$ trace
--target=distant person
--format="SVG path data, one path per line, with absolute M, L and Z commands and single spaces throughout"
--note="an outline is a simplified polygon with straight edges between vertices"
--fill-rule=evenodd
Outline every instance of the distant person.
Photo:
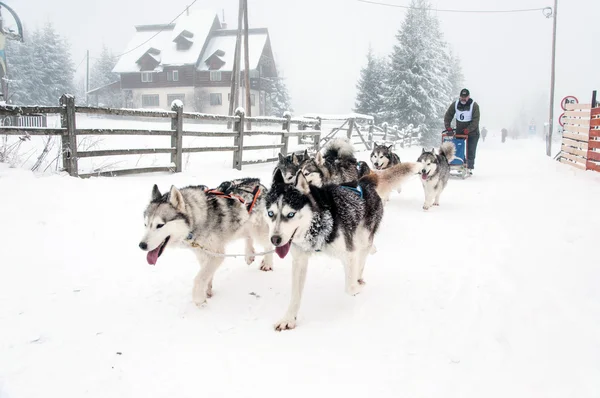
M 488 131 L 484 126 L 483 129 L 482 128 L 481 133 L 482 140 L 484 143 L 488 132 Z
M 506 128 L 502 128 L 501 133 L 501 138 L 503 144 L 506 140 L 508 133 Z
M 458 100 L 454 101 L 447 110 L 444 120 L 445 127 L 447 131 L 452 131 L 451 124 L 452 120 L 456 115 L 456 130 L 457 134 L 463 134 L 468 135 L 467 142 L 467 157 L 468 159 L 467 166 L 469 170 L 469 174 L 473 174 L 474 165 L 477 145 L 480 135 L 479 127 L 480 113 L 479 106 L 470 96 L 469 90 L 465 88 L 461 90 Z

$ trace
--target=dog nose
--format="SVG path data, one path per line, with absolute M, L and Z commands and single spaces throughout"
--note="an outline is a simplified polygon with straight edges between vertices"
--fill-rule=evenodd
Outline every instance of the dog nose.
M 421 172 L 423 173 L 426 173 L 426 170 L 424 169 L 423 168 Z
M 282 238 L 280 236 L 276 235 L 271 237 L 271 243 L 276 246 L 279 246 L 281 244 L 282 240 Z
M 147 250 L 148 246 L 147 243 L 143 242 L 140 242 L 139 245 L 140 249 L 145 250 Z

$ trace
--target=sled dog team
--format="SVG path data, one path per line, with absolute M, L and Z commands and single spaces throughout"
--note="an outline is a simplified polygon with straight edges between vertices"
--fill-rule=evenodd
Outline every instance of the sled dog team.
M 454 143 L 443 143 L 439 150 L 423 151 L 416 162 L 401 162 L 390 146 L 376 145 L 371 154 L 372 171 L 366 162 L 356 160 L 352 145 L 344 139 L 334 139 L 312 158 L 307 152 L 279 157 L 270 188 L 261 184 L 259 179 L 247 178 L 226 181 L 214 190 L 202 185 L 179 188 L 172 186 L 168 192 L 162 192 L 154 185 L 149 203 L 144 213 L 145 233 L 139 245 L 142 250 L 147 251 L 147 263 L 155 265 L 166 247 L 186 246 L 193 250 L 201 267 L 194 280 L 192 294 L 194 303 L 201 307 L 212 295 L 214 273 L 224 260 L 225 247 L 234 240 L 245 239 L 245 260 L 250 265 L 255 259 L 254 242 L 265 250 L 260 269 L 267 272 L 273 269 L 273 250 L 282 259 L 292 252 L 292 288 L 289 306 L 285 314 L 275 325 L 276 330 L 295 329 L 310 256 L 318 251 L 342 260 L 344 268 L 346 294 L 355 295 L 360 292 L 364 284 L 363 273 L 367 257 L 375 252 L 374 238 L 382 219 L 384 204 L 393 190 L 400 190 L 402 184 L 413 175 L 420 175 L 425 194 L 424 209 L 439 205 L 440 196 L 447 184 L 450 174 L 449 164 L 455 156 Z

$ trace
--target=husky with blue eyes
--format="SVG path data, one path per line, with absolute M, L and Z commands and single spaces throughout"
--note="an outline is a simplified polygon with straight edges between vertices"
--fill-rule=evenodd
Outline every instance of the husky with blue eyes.
M 353 296 L 360 292 L 364 284 L 363 275 L 366 259 L 372 250 L 374 237 L 379 227 L 383 213 L 382 201 L 376 190 L 379 178 L 376 174 L 369 174 L 352 184 L 344 185 L 326 184 L 320 187 L 310 184 L 301 171 L 297 174 L 295 184 L 287 184 L 281 170 L 276 170 L 271 188 L 265 199 L 265 217 L 269 226 L 269 237 L 279 257 L 284 258 L 290 251 L 292 255 L 292 292 L 289 307 L 283 318 L 274 325 L 276 330 L 293 329 L 296 325 L 296 319 L 299 308 L 306 275 L 309 257 L 317 251 L 342 260 L 345 273 L 345 292 Z

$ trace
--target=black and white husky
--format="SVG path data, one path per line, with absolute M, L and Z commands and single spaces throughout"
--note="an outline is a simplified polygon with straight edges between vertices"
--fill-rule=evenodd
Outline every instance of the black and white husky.
M 150 201 L 144 213 L 145 233 L 138 247 L 147 252 L 147 262 L 154 266 L 165 249 L 170 247 L 183 246 L 193 250 L 201 267 L 194 281 L 193 292 L 193 301 L 199 306 L 212 296 L 212 282 L 214 273 L 223 261 L 223 257 L 215 256 L 210 253 L 224 253 L 226 244 L 238 239 L 246 239 L 246 260 L 248 264 L 254 261 L 253 241 L 255 240 L 268 251 L 272 249 L 269 239 L 269 230 L 264 218 L 264 199 L 268 191 L 258 179 L 249 178 L 223 182 L 217 189 L 210 190 L 205 186 L 191 186 L 180 189 L 172 186 L 169 192 L 162 194 L 154 184 Z M 272 269 L 272 254 L 266 254 L 261 265 L 261 270 L 268 271 Z
M 345 272 L 345 292 L 353 296 L 359 293 L 364 283 L 363 275 L 366 259 L 372 249 L 374 236 L 379 227 L 383 212 L 383 204 L 376 190 L 378 177 L 372 174 L 361 178 L 353 187 L 328 184 L 318 187 L 309 183 L 302 173 L 298 173 L 294 186 L 286 183 L 281 171 L 276 171 L 273 183 L 265 200 L 267 220 L 271 242 L 276 248 L 276 252 L 282 259 L 291 251 L 293 257 L 292 268 L 293 277 L 291 299 L 288 309 L 283 318 L 274 325 L 276 330 L 293 329 L 296 325 L 296 320 L 306 276 L 308 260 L 312 254 L 319 251 L 342 260 Z
M 367 163 L 363 161 L 357 161 L 352 144 L 348 140 L 340 138 L 333 138 L 325 147 L 323 153 L 318 152 L 315 157 L 304 161 L 301 167 L 302 173 L 311 185 L 320 186 L 331 183 L 336 184 L 342 184 L 358 180 L 361 177 L 370 173 L 370 169 Z M 284 180 L 287 180 L 284 174 Z
M 375 143 L 373 150 L 370 157 L 373 167 L 377 170 L 383 170 L 395 165 L 401 163 L 400 158 L 392 149 L 393 145 L 379 145 Z
M 417 161 L 420 165 L 421 170 L 420 172 L 422 185 L 424 189 L 425 199 L 423 209 L 427 210 L 432 206 L 439 206 L 439 202 L 440 196 L 447 184 L 450 176 L 450 168 L 449 163 L 455 158 L 456 146 L 451 142 L 445 142 L 439 149 L 439 153 L 435 153 L 435 147 L 430 151 L 423 150 Z

